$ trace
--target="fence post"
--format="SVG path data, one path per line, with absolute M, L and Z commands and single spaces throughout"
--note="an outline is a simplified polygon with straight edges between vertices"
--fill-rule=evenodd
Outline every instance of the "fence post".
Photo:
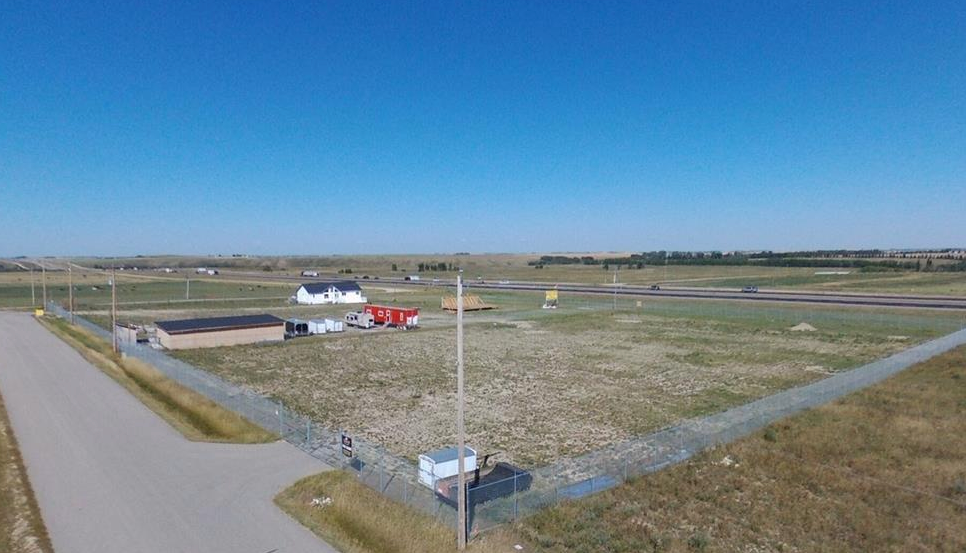
M 308 448 L 310 443 L 311 437 L 311 420 L 306 420 L 306 445 Z
M 279 433 L 282 439 L 284 439 L 283 420 L 283 407 L 281 402 L 278 402 L 277 409 L 279 425 Z

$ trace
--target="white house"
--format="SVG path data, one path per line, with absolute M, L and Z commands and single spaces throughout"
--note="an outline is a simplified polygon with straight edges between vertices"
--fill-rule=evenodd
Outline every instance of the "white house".
M 295 295 L 298 304 L 336 304 L 365 303 L 367 300 L 358 284 L 350 281 L 307 283 L 300 286 Z

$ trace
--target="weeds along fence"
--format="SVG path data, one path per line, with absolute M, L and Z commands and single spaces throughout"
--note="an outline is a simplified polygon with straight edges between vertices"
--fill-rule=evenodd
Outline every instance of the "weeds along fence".
M 566 500 L 576 499 L 614 487 L 628 479 L 651 473 L 689 458 L 703 450 L 733 441 L 756 431 L 781 418 L 820 405 L 876 383 L 912 365 L 966 343 L 966 330 L 961 330 L 966 320 L 922 320 L 923 331 L 950 333 L 875 362 L 800 387 L 794 388 L 709 416 L 689 420 L 636 439 L 601 448 L 583 456 L 565 459 L 523 475 L 516 474 L 494 481 L 489 476 L 471 484 L 467 494 L 469 527 L 472 536 Z M 411 462 L 396 456 L 378 446 L 355 438 L 352 459 L 342 455 L 341 433 L 328 429 L 288 409 L 279 401 L 243 388 L 142 344 L 122 344 L 121 352 L 149 363 L 170 378 L 241 415 L 329 465 L 351 471 L 363 483 L 388 497 L 420 510 L 455 528 L 456 519 L 454 506 L 439 500 L 432 490 L 418 483 L 418 468 Z M 75 323 L 99 336 L 110 340 L 110 332 L 75 314 Z M 767 315 L 792 322 L 803 317 L 779 309 Z M 51 301 L 49 310 L 62 318 L 70 316 L 63 308 Z M 837 319 L 825 318 L 828 325 Z

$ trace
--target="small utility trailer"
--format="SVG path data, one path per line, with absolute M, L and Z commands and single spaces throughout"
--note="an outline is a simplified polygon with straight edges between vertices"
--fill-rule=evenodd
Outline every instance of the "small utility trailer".
M 484 457 L 483 465 L 475 470 L 473 476 L 467 478 L 467 502 L 470 507 L 528 490 L 532 483 L 533 477 L 528 471 L 506 462 L 497 462 L 490 471 L 482 473 L 487 463 L 489 455 Z M 438 499 L 454 508 L 458 507 L 458 475 L 436 480 L 435 492 Z

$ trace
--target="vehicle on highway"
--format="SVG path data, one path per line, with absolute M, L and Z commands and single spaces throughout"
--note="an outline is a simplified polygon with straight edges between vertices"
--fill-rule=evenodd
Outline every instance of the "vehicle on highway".
M 757 293 L 759 290 L 757 286 L 745 286 L 742 290 L 743 293 Z
M 661 289 L 659 285 L 655 284 L 653 284 L 649 286 L 649 290 L 654 290 L 656 291 Z
M 505 279 L 498 282 L 501 284 L 509 284 L 510 282 L 509 280 L 505 280 Z

